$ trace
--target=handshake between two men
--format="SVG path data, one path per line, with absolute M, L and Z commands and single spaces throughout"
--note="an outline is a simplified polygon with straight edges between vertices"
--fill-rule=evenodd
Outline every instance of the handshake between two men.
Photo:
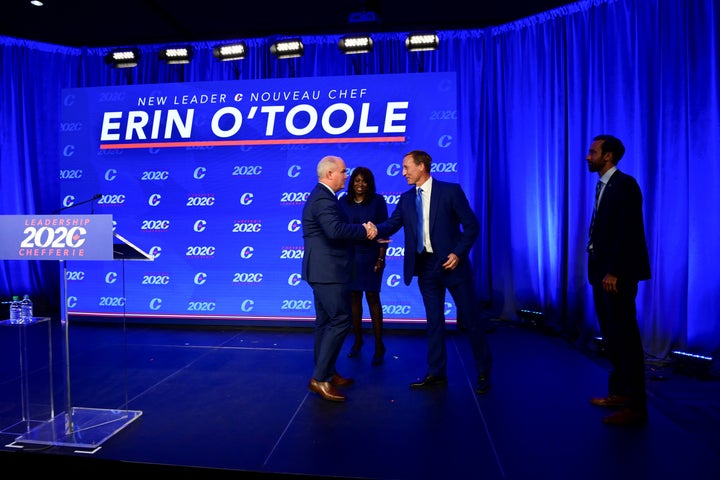
M 377 236 L 378 232 L 377 228 L 372 222 L 368 221 L 368 222 L 361 224 L 365 227 L 368 241 L 369 240 L 373 240 Z

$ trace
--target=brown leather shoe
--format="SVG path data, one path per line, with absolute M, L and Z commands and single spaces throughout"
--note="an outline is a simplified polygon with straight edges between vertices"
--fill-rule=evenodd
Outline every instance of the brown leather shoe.
M 335 373 L 332 378 L 330 382 L 332 386 L 337 387 L 346 387 L 351 385 L 354 384 L 354 379 L 350 378 L 346 378 L 337 373 Z
M 314 379 L 311 379 L 308 387 L 310 392 L 316 393 L 326 400 L 336 402 L 344 402 L 346 399 L 346 397 L 335 389 L 330 382 L 320 382 Z
M 647 411 L 628 408 L 622 408 L 622 409 L 614 413 L 603 418 L 603 423 L 610 425 L 631 426 L 647 424 L 648 420 Z
M 606 397 L 594 397 L 590 399 L 590 403 L 597 406 L 606 407 L 622 407 L 626 406 L 629 401 L 627 397 L 619 395 L 610 395 Z

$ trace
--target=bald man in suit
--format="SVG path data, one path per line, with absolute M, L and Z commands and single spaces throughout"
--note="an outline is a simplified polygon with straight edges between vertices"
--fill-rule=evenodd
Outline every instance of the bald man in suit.
M 350 224 L 339 203 L 336 194 L 343 189 L 348 176 L 345 161 L 338 156 L 325 156 L 317 164 L 318 183 L 310 193 L 302 212 L 302 224 L 304 244 L 304 253 L 302 263 L 302 277 L 312 287 L 316 314 L 314 340 L 314 368 L 308 389 L 326 400 L 334 402 L 344 402 L 347 396 L 336 388 L 353 385 L 354 380 L 340 375 L 336 370 L 336 361 L 344 341 L 352 327 L 350 293 L 349 289 L 352 272 L 353 241 L 374 237 L 378 230 L 371 224 Z

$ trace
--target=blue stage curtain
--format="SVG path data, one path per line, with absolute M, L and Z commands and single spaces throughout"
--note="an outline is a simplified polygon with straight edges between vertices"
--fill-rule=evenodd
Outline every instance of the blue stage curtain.
M 303 36 L 305 54 L 303 58 L 279 61 L 268 52 L 273 38 L 246 39 L 251 54 L 240 62 L 219 62 L 212 57 L 213 42 L 196 42 L 193 62 L 184 66 L 165 65 L 157 60 L 158 45 L 141 45 L 142 61 L 135 69 L 110 69 L 102 60 L 109 49 L 76 49 L 0 37 L 0 214 L 50 213 L 59 205 L 58 170 L 60 90 L 67 87 L 418 72 L 453 71 L 457 73 L 461 181 L 482 223 L 483 232 L 472 254 L 483 299 L 498 317 L 514 320 L 520 308 L 543 312 L 548 325 L 582 343 L 598 333 L 587 277 L 585 246 L 596 176 L 588 172 L 585 157 L 594 134 L 613 133 L 624 141 L 628 150 L 618 167 L 636 177 L 643 191 L 646 227 L 653 277 L 639 288 L 638 313 L 647 353 L 662 358 L 675 348 L 715 356 L 720 353 L 720 254 L 716 244 L 720 234 L 720 95 L 719 10 L 714 0 L 585 0 L 502 26 L 475 30 L 439 31 L 440 49 L 434 52 L 407 53 L 404 43 L 406 32 L 374 34 L 375 51 L 367 55 L 343 55 L 337 50 L 338 35 Z M 0 264 L 0 297 L 26 293 L 56 304 L 57 266 L 3 260 Z

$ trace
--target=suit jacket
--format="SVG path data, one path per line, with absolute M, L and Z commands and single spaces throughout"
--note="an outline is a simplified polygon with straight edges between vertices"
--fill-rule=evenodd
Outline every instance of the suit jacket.
M 641 189 L 633 177 L 617 169 L 605 186 L 596 214 L 590 240 L 594 250 L 589 254 L 588 277 L 591 285 L 599 285 L 607 273 L 615 275 L 621 283 L 627 281 L 634 282 L 649 279 L 651 274 L 644 227 Z
M 430 239 L 434 253 L 444 259 L 451 253 L 455 253 L 460 258 L 460 263 L 454 270 L 443 273 L 447 276 L 446 283 L 452 285 L 472 278 L 473 274 L 469 256 L 471 249 L 479 234 L 479 222 L 459 184 L 441 181 L 433 178 L 432 190 L 429 211 L 429 219 Z M 378 225 L 378 238 L 386 238 L 395 233 L 402 227 L 404 232 L 405 246 L 403 277 L 406 285 L 410 284 L 415 271 L 416 250 L 418 242 L 417 233 L 417 220 L 415 203 L 416 186 L 401 195 L 397 206 L 388 220 Z
M 336 196 L 332 194 L 328 188 L 319 183 L 311 191 L 302 213 L 302 224 L 304 244 L 304 252 L 302 264 L 302 278 L 309 283 L 345 283 L 350 282 L 352 275 L 353 243 L 349 240 L 361 240 L 366 238 L 366 230 L 362 225 L 347 223 L 348 219 L 341 209 Z

